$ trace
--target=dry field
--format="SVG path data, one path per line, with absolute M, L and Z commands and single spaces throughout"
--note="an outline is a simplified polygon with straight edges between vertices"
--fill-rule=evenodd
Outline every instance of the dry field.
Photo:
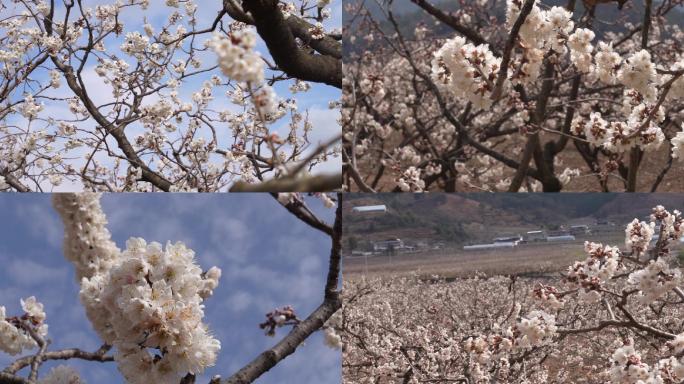
M 536 275 L 562 271 L 575 261 L 586 259 L 582 241 L 562 243 L 545 243 L 522 245 L 512 249 L 503 249 L 476 251 L 465 251 L 456 248 L 429 252 L 398 254 L 394 256 L 378 255 L 363 257 L 344 257 L 343 262 L 344 279 L 352 279 L 364 276 L 397 276 L 417 273 L 426 277 L 436 275 L 446 278 L 470 278 L 476 273 L 483 273 L 489 276 L 500 275 Z M 622 245 L 625 237 L 619 233 L 612 233 L 602 237 L 590 238 L 591 241 L 614 245 Z

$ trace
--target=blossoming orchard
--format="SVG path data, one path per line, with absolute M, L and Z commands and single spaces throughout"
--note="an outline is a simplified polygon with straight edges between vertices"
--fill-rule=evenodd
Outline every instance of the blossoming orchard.
M 513 383 L 679 383 L 684 380 L 684 329 L 681 321 L 684 299 L 682 275 L 673 247 L 677 247 L 684 232 L 682 213 L 659 206 L 654 209 L 649 222 L 635 220 L 626 225 L 624 247 L 588 242 L 584 246 L 585 258 L 569 266 L 560 276 L 553 278 L 512 277 L 475 275 L 465 279 L 447 280 L 438 276 L 384 277 L 358 278 L 345 281 L 344 304 L 341 315 L 344 334 L 344 377 L 351 382 L 423 383 L 429 382 L 490 383 L 498 382 Z
M 345 5 L 345 49 L 350 52 L 343 82 L 344 182 L 347 189 L 364 192 L 441 190 L 446 191 L 681 191 L 684 93 L 684 53 L 681 42 L 684 13 L 681 1 L 582 1 L 544 2 L 533 0 L 478 0 L 453 3 L 428 0 L 374 2 L 351 1 Z
M 0 8 L 0 190 L 29 191 L 74 190 L 116 191 L 221 191 L 229 190 L 312 191 L 331 190 L 340 186 L 339 170 L 319 171 L 324 165 L 334 163 L 339 155 L 340 127 L 335 121 L 341 77 L 341 31 L 333 13 L 340 1 L 306 0 L 285 3 L 276 0 L 199 2 L 193 0 L 88 2 L 79 0 L 47 1 L 13 1 L 1 2 Z M 309 106 L 298 105 L 308 97 L 324 104 L 318 112 L 332 118 L 313 120 Z
M 198 265 L 194 251 L 181 242 L 161 244 L 134 237 L 129 239 L 122 251 L 113 241 L 107 226 L 107 219 L 100 205 L 100 195 L 96 193 L 54 194 L 53 204 L 64 224 L 64 256 L 73 266 L 80 289 L 80 300 L 92 327 L 103 343 L 98 350 L 90 352 L 74 348 L 55 350 L 51 349 L 50 315 L 37 297 L 18 298 L 22 310 L 18 313 L 8 313 L 5 306 L 0 306 L 0 351 L 13 356 L 22 355 L 0 372 L 0 383 L 76 384 L 84 382 L 69 364 L 73 358 L 98 364 L 115 364 L 122 377 L 118 382 L 137 383 L 194 383 L 207 367 L 214 366 L 222 348 L 236 349 L 237 345 L 223 345 L 212 332 L 212 325 L 203 321 L 205 306 L 219 284 L 222 273 L 221 268 Z M 298 313 L 291 305 L 276 309 L 266 315 L 266 322 L 261 324 L 268 335 L 279 339 L 272 347 L 235 372 L 226 372 L 227 380 L 215 375 L 210 382 L 239 384 L 252 382 L 294 352 L 309 336 L 318 331 L 324 332 L 325 345 L 339 350 L 342 338 L 336 332 L 340 316 L 333 316 L 341 305 L 337 287 L 340 267 L 341 216 L 338 208 L 334 224 L 330 225 L 320 219 L 309 209 L 303 195 L 292 193 L 275 196 L 282 206 L 298 218 L 311 230 L 320 231 L 330 238 L 329 264 L 325 287 L 319 307 L 309 314 Z M 65 364 L 56 366 L 48 371 L 40 367 L 50 360 L 66 360 Z M 339 203 L 326 196 L 330 208 Z M 254 319 L 253 327 L 258 330 L 260 319 Z

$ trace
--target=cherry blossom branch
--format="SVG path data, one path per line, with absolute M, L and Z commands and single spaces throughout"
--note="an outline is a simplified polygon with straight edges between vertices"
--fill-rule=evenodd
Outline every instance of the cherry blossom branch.
M 140 158 L 128 140 L 124 133 L 125 124 L 115 126 L 102 115 L 87 94 L 82 80 L 79 75 L 75 75 L 72 67 L 61 62 L 53 56 L 52 61 L 61 71 L 64 75 L 70 88 L 81 100 L 88 111 L 93 117 L 98 124 L 115 138 L 120 148 L 124 153 L 129 161 L 135 166 L 141 168 L 143 178 L 164 191 L 169 191 L 171 187 L 171 182 L 149 168 Z
M 536 0 L 526 0 L 521 9 L 519 14 L 510 31 L 504 48 L 503 55 L 496 82 L 492 91 L 490 98 L 493 100 L 498 100 L 501 96 L 504 83 L 507 80 L 509 64 L 511 59 L 511 54 L 515 45 L 521 27 L 524 24 L 525 20 L 532 10 Z
M 308 225 L 332 237 L 334 233 L 334 229 L 316 216 L 303 201 L 297 198 L 294 198 L 283 204 L 288 211 L 296 217 Z M 273 197 L 280 202 L 279 193 L 271 193 L 272 197 Z
M 88 352 L 76 348 L 64 349 L 56 351 L 46 351 L 41 357 L 43 361 L 52 360 L 63 360 L 76 359 L 99 362 L 110 362 L 114 361 L 114 357 L 111 355 L 107 355 L 107 353 L 111 347 L 104 344 L 101 348 L 94 352 Z M 31 364 L 33 360 L 33 356 L 26 356 L 15 361 L 1 372 L 6 374 L 13 374 L 25 367 Z
M 343 150 L 342 154 L 344 163 L 343 168 L 343 175 L 350 175 L 351 177 L 362 192 L 372 193 L 376 193 L 376 191 L 364 181 L 357 168 L 353 164 L 350 160 L 346 150 Z
M 8 172 L 1 172 L 1 174 L 5 179 L 6 182 L 17 191 L 20 192 L 31 192 L 31 189 L 29 188 L 25 185 L 18 179 L 15 176 Z
M 459 20 L 437 8 L 426 0 L 410 0 L 428 13 L 442 22 L 446 24 L 465 37 L 477 44 L 486 44 L 489 42 L 481 36 L 475 31 L 463 25 Z
M 323 303 L 317 308 L 305 319 L 294 326 L 290 333 L 269 350 L 265 351 L 222 383 L 227 384 L 247 384 L 252 382 L 295 351 L 310 335 L 321 328 L 324 324 L 341 306 L 341 302 L 337 288 L 339 277 L 342 228 L 342 213 L 341 194 L 338 194 L 338 206 L 336 212 L 335 222 L 331 236 L 331 249 L 328 274 L 325 289 Z
M 29 326 L 24 326 L 24 328 L 35 341 L 38 346 L 38 352 L 32 357 L 30 365 L 30 371 L 28 379 L 29 383 L 35 383 L 37 379 L 38 375 L 38 370 L 44 359 L 44 355 L 46 351 L 48 344 L 44 338 L 37 334 L 37 333 L 30 324 Z

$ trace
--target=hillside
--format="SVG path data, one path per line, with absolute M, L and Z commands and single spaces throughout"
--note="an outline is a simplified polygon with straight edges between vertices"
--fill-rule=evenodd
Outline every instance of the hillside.
M 610 218 L 618 222 L 625 222 L 634 218 L 642 218 L 651 214 L 652 208 L 658 205 L 662 205 L 669 210 L 684 210 L 684 197 L 680 194 L 674 194 L 660 193 L 656 194 L 644 193 L 638 194 L 616 194 L 615 198 L 603 205 L 592 216 Z
M 596 9 L 595 18 L 592 28 L 596 34 L 596 40 L 602 39 L 606 32 L 617 32 L 624 31 L 626 25 L 631 24 L 635 25 L 640 23 L 643 14 L 644 4 L 643 0 L 628 0 L 622 10 L 618 9 L 616 3 L 600 4 Z M 409 0 L 391 1 L 392 11 L 404 36 L 412 38 L 415 27 L 419 24 L 429 25 L 433 37 L 440 38 L 453 37 L 454 31 L 448 26 L 439 22 Z M 366 6 L 370 13 L 379 23 L 381 29 L 387 32 L 393 33 L 393 27 L 386 19 L 384 12 L 376 2 L 367 1 Z M 491 1 L 487 4 L 493 4 L 489 9 L 489 17 L 502 25 L 505 21 L 506 2 L 501 0 Z M 684 7 L 681 6 L 672 10 L 667 16 L 668 22 L 684 26 Z M 457 11 L 459 7 L 459 2 L 444 0 L 433 0 L 432 3 L 440 9 L 449 13 Z M 573 19 L 577 22 L 586 11 L 582 1 L 577 1 Z M 568 2 L 564 0 L 544 0 L 539 2 L 545 6 L 565 6 Z M 349 27 L 350 15 L 345 12 L 343 15 L 344 25 Z M 364 46 L 358 43 L 352 46 L 356 51 Z M 374 44 L 383 44 L 383 40 L 375 40 Z M 658 6 L 661 2 L 655 1 L 654 7 Z M 356 25 L 350 25 L 352 29 Z M 383 6 L 387 7 L 386 1 Z

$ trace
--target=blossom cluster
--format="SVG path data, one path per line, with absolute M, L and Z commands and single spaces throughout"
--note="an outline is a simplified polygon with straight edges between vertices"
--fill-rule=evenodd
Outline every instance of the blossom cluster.
M 591 42 L 595 36 L 594 32 L 592 30 L 584 28 L 577 28 L 573 34 L 571 34 L 568 40 L 568 46 L 570 49 L 572 63 L 576 66 L 579 71 L 586 73 L 590 72 L 592 69 L 592 58 L 591 54 L 593 50 Z
M 37 114 L 43 110 L 43 105 L 35 102 L 33 95 L 27 94 L 24 99 L 24 103 L 21 106 L 21 112 L 23 116 L 30 120 L 34 119 L 39 115 Z
M 639 92 L 646 100 L 651 102 L 655 101 L 656 95 L 655 89 L 653 85 L 657 84 L 659 80 L 654 63 L 652 62 L 650 53 L 643 49 L 629 56 L 617 74 L 618 80 L 627 87 L 631 88 Z
M 343 345 L 341 328 L 342 326 L 342 312 L 338 310 L 336 313 L 331 316 L 325 324 L 323 329 L 324 331 L 324 341 L 325 345 L 333 349 L 342 349 Z
M 456 97 L 462 97 L 473 103 L 477 108 L 486 109 L 492 105 L 491 95 L 501 63 L 501 59 L 494 56 L 486 44 L 476 46 L 467 42 L 463 36 L 457 36 L 447 41 L 435 54 L 432 63 L 432 75 L 439 83 L 449 87 Z
M 100 207 L 98 194 L 65 194 L 55 196 L 54 203 L 65 225 L 65 257 L 74 263 L 81 282 L 80 296 L 88 317 L 96 331 L 104 341 L 116 348 L 115 359 L 122 374 L 130 383 L 163 382 L 178 381 L 188 373 L 198 374 L 215 362 L 220 345 L 203 322 L 203 301 L 211 295 L 221 275 L 220 269 L 213 267 L 205 272 L 195 264 L 194 252 L 181 243 L 167 244 L 164 248 L 158 243 L 149 243 L 139 238 L 128 239 L 126 250 L 118 251 L 105 227 L 106 219 Z
M 76 277 L 79 281 L 83 278 L 90 278 L 98 274 L 105 273 L 118 259 L 120 251 L 116 245 L 111 239 L 111 235 L 107 228 L 107 219 L 100 205 L 100 194 L 95 193 L 65 194 L 53 194 L 53 206 L 63 219 L 64 227 L 64 256 L 73 263 L 76 269 Z
M 218 63 L 221 70 L 226 76 L 237 81 L 252 82 L 250 83 L 259 84 L 263 81 L 264 73 L 264 64 L 262 59 L 258 53 L 253 50 L 256 44 L 256 37 L 254 32 L 250 29 L 244 29 L 232 31 L 228 37 L 220 34 L 214 34 L 213 38 L 207 41 L 206 45 L 212 49 L 216 54 L 218 58 Z
M 629 338 L 624 345 L 616 349 L 611 356 L 611 365 L 609 372 L 612 383 L 649 384 L 681 382 L 684 377 L 684 359 L 673 356 L 659 360 L 651 366 L 645 362 L 641 355 L 635 348 L 633 339 Z M 681 342 L 682 334 L 679 334 L 675 340 Z M 675 348 L 675 354 L 681 353 Z
M 572 122 L 571 129 L 575 135 L 583 135 L 594 145 L 616 153 L 625 152 L 634 147 L 638 147 L 644 150 L 658 149 L 665 139 L 664 133 L 657 123 L 661 122 L 666 118 L 661 107 L 657 108 L 653 105 L 645 103 L 641 94 L 633 90 L 626 90 L 623 101 L 623 110 L 628 117 L 626 121 L 617 121 L 609 122 L 603 119 L 600 112 L 591 112 L 588 120 L 581 116 L 575 117 Z
M 266 330 L 266 335 L 271 336 L 275 336 L 275 329 L 281 327 L 285 325 L 291 325 L 296 324 L 300 322 L 292 306 L 286 306 L 280 309 L 276 309 L 266 314 L 266 321 L 260 324 L 259 323 L 259 327 Z
M 520 320 L 515 328 L 520 332 L 518 344 L 523 348 L 528 348 L 536 346 L 540 346 L 549 343 L 555 335 L 556 329 L 555 316 L 540 310 L 536 310 L 531 312 Z
M 485 364 L 489 363 L 494 359 L 516 351 L 524 351 L 534 347 L 539 347 L 551 342 L 556 333 L 555 316 L 542 310 L 535 310 L 520 319 L 513 327 L 508 328 L 500 334 L 494 334 L 486 337 L 482 336 L 475 338 L 469 338 L 465 341 L 464 348 L 481 364 Z M 515 308 L 519 312 L 519 306 Z
M 80 377 L 78 373 L 72 368 L 68 366 L 62 365 L 58 365 L 50 370 L 47 375 L 43 376 L 38 380 L 38 384 L 81 384 L 85 383 Z
M 645 223 L 635 219 L 628 224 L 625 230 L 626 238 L 625 244 L 628 252 L 632 252 L 638 256 L 642 255 L 647 249 L 653 237 L 655 229 L 655 222 Z
M 520 39 L 523 44 L 523 52 L 519 65 L 521 70 L 511 78 L 517 83 L 526 84 L 537 79 L 539 75 L 539 71 L 546 51 L 552 50 L 561 55 L 567 51 L 565 44 L 574 26 L 572 19 L 572 13 L 561 7 L 555 6 L 547 10 L 543 10 L 535 3 L 520 29 L 519 34 Z M 507 5 L 507 11 L 506 16 L 507 26 L 510 30 L 520 14 L 523 2 L 519 0 L 508 0 Z M 577 53 L 573 53 L 573 57 L 582 58 L 583 53 L 591 50 L 584 45 L 587 37 L 590 41 L 593 36 L 583 35 L 578 35 L 573 38 L 569 46 L 577 48 Z
M 578 261 L 569 267 L 566 276 L 567 281 L 580 287 L 587 291 L 599 289 L 603 283 L 610 279 L 625 267 L 621 261 L 621 251 L 616 247 L 587 241 L 585 244 L 585 251 L 589 256 L 583 261 Z
M 629 282 L 635 285 L 639 290 L 639 299 L 645 303 L 651 303 L 658 299 L 673 289 L 681 285 L 682 281 L 682 275 L 679 268 L 670 268 L 664 259 L 658 258 L 659 259 L 649 261 L 646 267 L 630 274 L 629 277 Z
M 622 58 L 613 48 L 612 43 L 606 43 L 602 41 L 598 43 L 598 50 L 595 56 L 596 67 L 597 75 L 600 81 L 607 84 L 614 84 L 617 79 L 617 70 L 622 62 Z
M 672 267 L 664 250 L 668 247 L 670 242 L 679 240 L 684 233 L 683 228 L 684 221 L 681 214 L 678 210 L 670 212 L 661 205 L 654 207 L 650 224 L 635 220 L 628 224 L 626 231 L 626 245 L 629 250 L 633 251 L 637 258 L 644 254 L 648 249 L 654 238 L 655 228 L 659 230 L 657 241 L 653 254 L 644 267 L 631 273 L 627 282 L 636 286 L 639 291 L 639 300 L 647 304 L 654 302 L 670 291 L 680 286 L 683 281 L 680 269 Z
M 45 322 L 46 316 L 43 308 L 43 304 L 37 301 L 35 296 L 20 300 L 24 315 L 13 317 L 7 317 L 5 306 L 0 306 L 0 350 L 12 355 L 16 355 L 25 350 L 36 348 L 38 345 L 31 333 L 35 332 L 36 336 L 43 337 L 47 336 L 48 326 Z
M 425 186 L 425 182 L 421 178 L 421 170 L 415 167 L 409 167 L 397 181 L 398 187 L 404 192 L 418 192 L 423 190 Z
M 133 238 L 127 242 L 127 247 L 121 254 L 121 262 L 104 275 L 98 275 L 82 281 L 81 300 L 88 306 L 96 305 L 100 307 L 99 319 L 94 319 L 93 324 L 109 324 L 111 329 L 97 329 L 103 338 L 117 348 L 116 359 L 121 372 L 131 383 L 145 383 L 151 380 L 165 382 L 178 380 L 187 373 L 199 374 L 207 367 L 213 365 L 220 347 L 220 342 L 211 336 L 207 327 L 201 320 L 204 315 L 202 301 L 216 284 L 221 272 L 215 269 L 205 277 L 200 269 L 194 262 L 194 253 L 181 243 L 169 244 L 164 248 L 158 243 L 147 244 L 143 239 Z

